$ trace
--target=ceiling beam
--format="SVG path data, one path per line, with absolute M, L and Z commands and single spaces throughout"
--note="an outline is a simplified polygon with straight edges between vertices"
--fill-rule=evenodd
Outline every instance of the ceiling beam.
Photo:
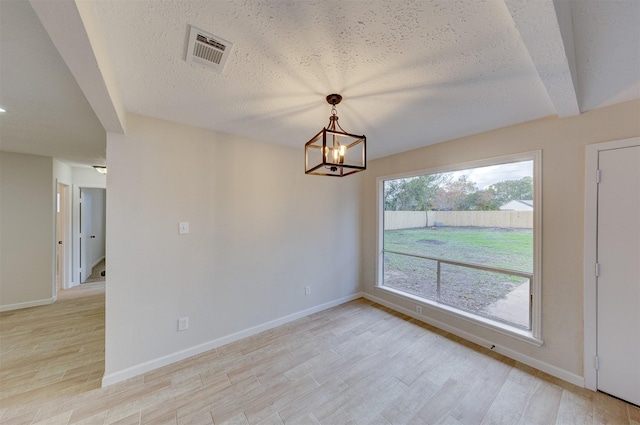
M 559 117 L 580 115 L 575 64 L 575 54 L 572 23 L 569 2 L 548 0 L 529 1 L 515 0 L 505 0 L 506 5 L 534 64 L 538 74 L 546 89 L 549 97 L 554 106 Z
M 30 3 L 59 53 L 68 67 L 104 128 L 106 132 L 125 133 L 125 110 L 121 100 L 119 88 L 107 52 L 106 45 L 99 26 L 93 3 L 84 1 L 68 0 L 47 1 L 43 0 L 30 0 Z

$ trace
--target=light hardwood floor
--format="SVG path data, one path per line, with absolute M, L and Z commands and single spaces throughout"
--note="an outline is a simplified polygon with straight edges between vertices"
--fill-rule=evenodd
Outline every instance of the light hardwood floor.
M 56 304 L 0 314 L 0 424 L 180 424 L 411 424 L 416 425 L 515 424 L 640 424 L 640 409 L 605 395 L 581 389 L 363 299 L 348 303 L 106 388 L 100 388 L 104 358 L 104 283 L 97 283 L 63 292 Z

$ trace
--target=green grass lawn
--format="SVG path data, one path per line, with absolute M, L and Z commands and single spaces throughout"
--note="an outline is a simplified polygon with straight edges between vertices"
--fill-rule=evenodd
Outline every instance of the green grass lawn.
M 384 249 L 436 258 L 531 273 L 533 269 L 533 234 L 531 229 L 506 229 L 459 227 L 442 227 L 438 228 L 407 229 L 384 231 Z M 442 263 L 441 268 L 441 289 L 439 301 L 461 309 L 491 317 L 491 305 L 503 298 L 517 287 L 529 281 L 525 278 L 446 264 Z M 437 280 L 437 261 L 429 260 L 390 253 L 384 253 L 384 285 L 432 300 L 437 300 L 436 284 Z M 515 324 L 526 327 L 526 323 Z
M 437 228 L 429 228 L 394 230 L 384 231 L 384 249 L 404 252 L 437 258 L 446 259 L 520 271 L 529 273 L 533 272 L 533 233 L 531 229 L 508 229 L 457 227 L 441 227 Z

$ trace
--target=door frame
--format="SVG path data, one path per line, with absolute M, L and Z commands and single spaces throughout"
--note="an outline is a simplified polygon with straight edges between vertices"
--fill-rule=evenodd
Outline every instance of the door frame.
M 595 272 L 597 256 L 597 222 L 598 194 L 597 177 L 599 153 L 606 150 L 626 148 L 640 145 L 640 137 L 630 138 L 594 144 L 586 146 L 585 187 L 584 250 L 584 267 L 583 271 L 584 281 L 584 358 L 583 363 L 585 388 L 597 391 L 597 373 L 595 362 L 597 351 L 597 280 Z
M 71 252 L 72 243 L 71 230 L 71 206 L 72 204 L 70 195 L 71 189 L 70 185 L 63 183 L 56 179 L 56 204 L 58 204 L 58 195 L 59 197 L 59 213 L 56 207 L 56 225 L 55 252 L 56 260 L 55 288 L 54 297 L 57 293 L 57 285 L 58 271 L 60 274 L 61 283 L 60 285 L 62 290 L 70 288 L 72 263 Z M 58 241 L 63 240 L 62 248 L 59 248 Z
M 79 279 L 80 265 L 80 248 L 79 243 L 80 233 L 79 229 L 80 223 L 80 189 L 107 189 L 106 185 L 102 184 L 88 183 L 81 182 L 72 185 L 72 195 L 73 199 L 72 212 L 72 237 L 73 241 L 72 260 L 72 269 L 70 283 L 70 287 L 78 286 L 80 283 Z

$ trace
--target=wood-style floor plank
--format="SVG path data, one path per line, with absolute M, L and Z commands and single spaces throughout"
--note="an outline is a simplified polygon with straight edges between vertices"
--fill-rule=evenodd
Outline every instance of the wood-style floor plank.
M 640 425 L 640 409 L 609 396 L 579 388 L 381 306 L 361 299 L 327 310 L 105 388 L 100 388 L 104 365 L 104 282 L 63 291 L 55 304 L 0 314 L 0 424 L 169 425 L 282 425 L 286 424 L 415 425 L 548 425 L 587 424 Z

